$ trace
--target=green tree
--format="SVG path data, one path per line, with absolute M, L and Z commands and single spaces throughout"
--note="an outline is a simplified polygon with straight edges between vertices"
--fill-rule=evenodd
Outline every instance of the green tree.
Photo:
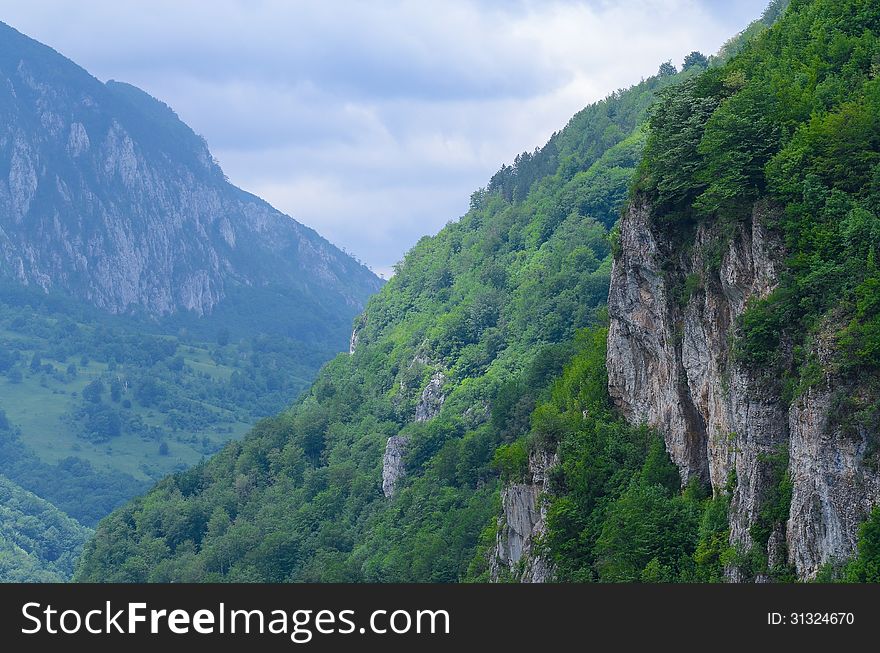
M 633 481 L 625 493 L 611 508 L 596 544 L 597 567 L 600 580 L 608 582 L 637 582 L 644 578 L 652 580 L 678 578 L 681 561 L 693 555 L 696 545 L 695 537 L 698 514 L 696 510 L 679 496 L 670 496 L 668 490 L 658 485 L 645 485 Z
M 670 60 L 660 65 L 658 74 L 662 77 L 671 76 L 676 74 L 677 70 Z
M 82 395 L 85 400 L 94 403 L 100 403 L 102 395 L 105 389 L 103 382 L 99 379 L 95 379 L 85 386 L 82 391 Z
M 685 57 L 683 64 L 682 69 L 686 70 L 694 66 L 697 66 L 701 68 L 707 68 L 709 64 L 708 58 L 699 51 L 693 51 Z
M 876 583 L 880 582 L 880 507 L 875 507 L 870 514 L 868 519 L 860 526 L 857 553 L 855 560 L 849 564 L 845 571 L 844 578 L 849 582 Z

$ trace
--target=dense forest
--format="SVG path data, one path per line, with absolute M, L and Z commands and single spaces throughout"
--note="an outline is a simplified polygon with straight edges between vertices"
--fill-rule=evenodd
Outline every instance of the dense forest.
M 0 476 L 0 578 L 4 582 L 63 582 L 71 576 L 80 550 L 92 531 L 82 526 L 49 503 Z
M 243 441 L 230 443 L 207 462 L 169 477 L 101 522 L 75 573 L 81 581 L 489 581 L 501 510 L 501 487 L 522 480 L 535 451 L 556 451 L 560 462 L 550 470 L 546 531 L 536 547 L 557 580 L 583 582 L 720 582 L 730 566 L 782 582 L 796 579 L 786 563 L 770 567 L 761 549 L 741 550 L 729 545 L 729 492 L 712 492 L 697 477 L 684 486 L 658 432 L 623 421 L 608 397 L 605 363 L 607 294 L 617 218 L 629 198 L 650 198 L 657 227 L 675 229 L 683 248 L 701 221 L 733 226 L 759 198 L 781 207 L 776 225 L 789 253 L 778 289 L 743 313 L 735 348 L 739 359 L 762 370 L 792 398 L 809 386 L 815 366 L 804 343 L 821 332 L 830 317 L 844 325 L 835 364 L 869 384 L 876 380 L 880 310 L 876 258 L 880 244 L 880 123 L 880 9 L 870 0 L 773 2 L 763 17 L 711 59 L 694 52 L 680 72 L 667 62 L 656 76 L 581 111 L 541 149 L 520 156 L 472 196 L 468 214 L 413 248 L 355 325 L 353 353 L 335 358 L 291 409 L 259 423 Z M 856 557 L 823 570 L 820 579 L 880 581 L 880 509 L 862 525 Z M 772 491 L 751 529 L 751 539 L 763 543 L 788 512 L 792 492 L 785 451 L 768 458 Z M 876 405 L 846 407 L 853 420 L 875 420 Z M 692 277 L 680 290 L 683 297 L 699 288 L 702 279 Z

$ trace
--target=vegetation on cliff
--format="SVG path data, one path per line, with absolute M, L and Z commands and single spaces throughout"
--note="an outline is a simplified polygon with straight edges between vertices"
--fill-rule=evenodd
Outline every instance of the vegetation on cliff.
M 876 261 L 880 248 L 880 10 L 869 0 L 839 2 L 794 0 L 780 24 L 750 42 L 727 65 L 713 69 L 669 92 L 652 115 L 650 133 L 636 188 L 652 200 L 657 219 L 682 231 L 699 221 L 735 222 L 748 216 L 755 201 L 764 197 L 780 208 L 770 225 L 784 237 L 788 257 L 780 285 L 770 297 L 751 306 L 741 318 L 737 352 L 740 359 L 765 371 L 768 378 L 785 379 L 789 398 L 817 379 L 816 340 L 834 330 L 834 369 L 845 374 L 875 373 L 880 363 L 880 282 Z

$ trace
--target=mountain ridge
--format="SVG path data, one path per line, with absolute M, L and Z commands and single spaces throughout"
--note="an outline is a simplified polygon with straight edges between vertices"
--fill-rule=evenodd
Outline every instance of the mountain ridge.
M 335 303 L 347 306 L 346 322 L 381 283 L 373 274 L 317 234 L 255 196 L 229 184 L 204 141 L 177 117 L 171 108 L 133 85 L 113 81 L 103 84 L 73 62 L 5 25 L 0 26 L 0 66 L 5 88 L 0 106 L 6 125 L 0 141 L 0 162 L 7 162 L 0 175 L 0 253 L 4 275 L 44 289 L 56 287 L 113 313 L 140 312 L 153 318 L 188 310 L 196 315 L 209 315 L 234 287 L 268 287 L 284 284 L 299 294 L 305 306 L 325 307 Z

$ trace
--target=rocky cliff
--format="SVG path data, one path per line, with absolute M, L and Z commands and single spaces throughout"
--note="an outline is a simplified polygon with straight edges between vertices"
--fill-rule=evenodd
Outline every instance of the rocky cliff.
M 524 482 L 505 485 L 502 490 L 502 513 L 498 520 L 498 528 L 494 550 L 490 554 L 490 577 L 493 583 L 509 577 L 523 583 L 543 583 L 551 580 L 552 570 L 550 566 L 535 549 L 536 542 L 545 531 L 546 503 L 542 496 L 549 490 L 549 470 L 558 463 L 558 455 L 545 452 L 533 452 L 529 457 L 527 477 Z
M 652 222 L 651 207 L 636 200 L 621 221 L 619 251 L 614 260 L 609 299 L 610 323 L 607 360 L 610 394 L 629 422 L 653 425 L 664 435 L 669 453 L 680 470 L 683 484 L 694 478 L 711 485 L 716 494 L 730 491 L 730 544 L 742 554 L 757 546 L 767 557 L 768 567 L 792 565 L 800 578 L 812 578 L 823 563 L 847 558 L 854 552 L 858 526 L 880 494 L 880 472 L 864 463 L 870 437 L 868 426 L 843 426 L 837 414 L 842 397 L 867 405 L 869 400 L 838 380 L 820 341 L 813 353 L 823 366 L 821 380 L 793 401 L 783 399 L 780 383 L 739 363 L 733 353 L 737 319 L 750 299 L 766 296 L 776 286 L 785 254 L 778 238 L 766 226 L 774 209 L 765 203 L 756 204 L 750 218 L 728 230 L 702 223 L 684 247 L 683 234 Z M 789 490 L 791 498 L 787 519 L 767 524 L 766 514 Z M 746 580 L 741 570 L 732 564 L 727 572 L 730 580 Z M 759 530 L 766 541 L 753 541 Z
M 229 184 L 204 142 L 165 105 L 131 85 L 114 82 L 102 83 L 57 53 L 0 23 L 0 275 L 31 286 L 65 292 L 113 313 L 143 313 L 155 317 L 183 311 L 206 315 L 237 289 L 272 288 L 320 311 L 345 306 L 347 324 L 381 283 L 372 273 L 315 233 L 259 199 Z
M 383 493 L 386 498 L 392 498 L 396 491 L 398 482 L 405 474 L 405 465 L 404 458 L 408 444 L 408 440 L 406 436 L 396 435 L 388 438 L 383 458 L 382 481 L 382 487 Z

